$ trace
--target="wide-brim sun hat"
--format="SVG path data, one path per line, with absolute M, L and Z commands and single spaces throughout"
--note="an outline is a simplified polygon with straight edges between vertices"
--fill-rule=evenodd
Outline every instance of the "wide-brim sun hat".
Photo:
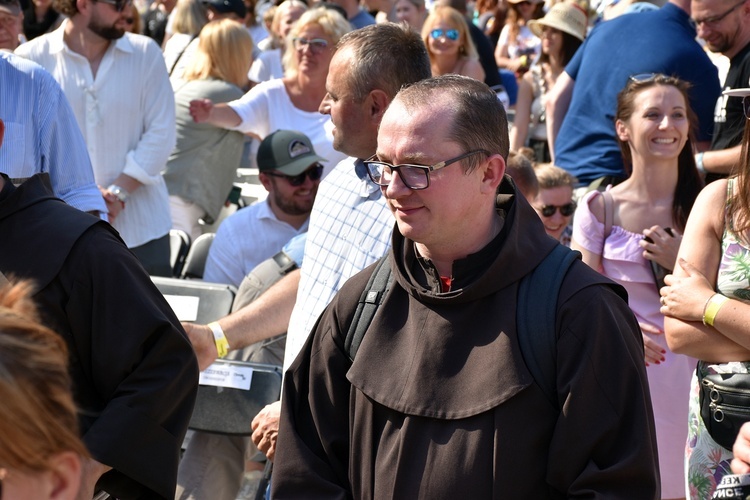
M 583 41 L 587 31 L 588 17 L 581 7 L 573 3 L 557 3 L 551 8 L 543 18 L 529 21 L 528 27 L 536 36 L 541 38 L 543 29 L 546 26 L 556 29 L 562 32 L 567 33 Z

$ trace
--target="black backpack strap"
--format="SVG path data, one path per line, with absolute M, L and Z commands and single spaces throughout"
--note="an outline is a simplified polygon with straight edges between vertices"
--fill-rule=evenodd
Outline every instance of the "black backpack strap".
M 351 324 L 345 338 L 344 347 L 351 361 L 353 361 L 364 336 L 372 320 L 389 289 L 393 279 L 388 254 L 379 260 L 361 295 Z
M 557 408 L 561 407 L 557 397 L 556 378 L 556 324 L 557 300 L 562 282 L 569 268 L 574 261 L 581 258 L 581 254 L 562 245 L 557 245 L 533 271 L 522 279 L 519 285 L 517 313 L 517 331 L 521 353 L 528 369 L 552 405 Z

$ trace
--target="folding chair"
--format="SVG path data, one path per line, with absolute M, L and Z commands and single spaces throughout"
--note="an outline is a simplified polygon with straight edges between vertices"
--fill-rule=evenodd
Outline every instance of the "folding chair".
M 191 244 L 189 235 L 185 231 L 178 229 L 171 229 L 169 233 L 170 239 L 170 264 L 172 267 L 174 277 L 179 277 Z
M 180 274 L 180 278 L 187 279 L 202 279 L 205 266 L 210 247 L 215 237 L 215 233 L 205 233 L 200 236 L 191 244 L 190 249 L 186 257 L 185 262 Z
M 152 280 L 171 306 L 180 321 L 194 322 L 202 324 L 206 324 L 221 318 L 229 314 L 237 291 L 235 287 L 230 285 L 191 280 L 187 280 L 152 276 Z

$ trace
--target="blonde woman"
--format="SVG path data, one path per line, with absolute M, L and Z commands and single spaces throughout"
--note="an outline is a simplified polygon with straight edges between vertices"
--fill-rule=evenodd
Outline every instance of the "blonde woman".
M 447 6 L 437 6 L 424 22 L 421 34 L 429 55 L 433 77 L 448 74 L 456 74 L 470 77 L 480 81 L 484 81 L 485 73 L 479 61 L 477 52 L 469 33 L 465 18 L 459 11 Z
M 258 47 L 261 51 L 253 62 L 248 75 L 253 84 L 284 77 L 284 68 L 282 62 L 283 53 L 285 48 L 285 40 L 296 22 L 307 10 L 307 6 L 300 0 L 286 0 L 276 8 L 273 17 L 270 36 L 261 42 Z
M 209 223 L 216 219 L 230 191 L 240 163 L 245 139 L 243 134 L 205 124 L 195 123 L 190 116 L 189 105 L 191 100 L 204 97 L 216 102 L 227 102 L 240 98 L 247 81 L 247 72 L 252 60 L 252 39 L 246 28 L 236 21 L 226 19 L 208 23 L 201 32 L 196 54 L 183 75 L 183 79 L 175 82 L 175 94 L 177 141 L 176 146 L 169 158 L 163 175 L 170 195 L 170 208 L 174 228 L 185 230 L 193 240 L 201 234 L 200 218 Z
M 239 99 L 228 103 L 214 103 L 210 98 L 195 99 L 190 104 L 190 112 L 196 123 L 207 123 L 214 126 L 256 135 L 261 140 L 273 131 L 281 129 L 294 130 L 301 132 L 310 138 L 317 153 L 327 159 L 326 172 L 346 157 L 333 149 L 333 126 L 330 122 L 330 116 L 317 112 L 326 93 L 325 84 L 330 62 L 339 39 L 352 27 L 337 11 L 325 8 L 314 8 L 302 15 L 287 38 L 286 61 L 287 70 L 284 78 L 260 83 Z
M 72 500 L 78 498 L 81 482 L 82 463 L 90 456 L 79 437 L 77 414 L 72 397 L 66 344 L 60 336 L 40 324 L 35 308 L 30 298 L 31 286 L 29 282 L 0 287 L 0 402 L 0 494 L 3 499 Z

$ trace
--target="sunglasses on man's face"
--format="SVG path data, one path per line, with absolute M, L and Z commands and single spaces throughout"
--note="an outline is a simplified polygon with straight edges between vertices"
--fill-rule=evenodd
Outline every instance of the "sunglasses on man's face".
M 271 171 L 265 172 L 266 174 L 271 176 L 285 179 L 292 186 L 297 187 L 304 184 L 307 176 L 312 181 L 320 180 L 322 176 L 324 168 L 321 164 L 315 164 L 302 173 L 295 176 L 291 176 Z
M 126 8 L 130 6 L 133 0 L 92 0 L 95 2 L 108 4 L 113 6 L 118 13 L 123 12 Z
M 552 217 L 558 209 L 563 217 L 567 217 L 573 215 L 577 205 L 572 202 L 567 204 L 559 206 L 555 205 L 547 205 L 543 206 L 539 209 L 541 213 L 544 217 Z
M 454 29 L 442 30 L 444 29 L 433 29 L 430 33 L 431 38 L 438 39 L 444 36 L 448 39 L 453 41 L 457 41 L 460 35 L 458 30 Z

